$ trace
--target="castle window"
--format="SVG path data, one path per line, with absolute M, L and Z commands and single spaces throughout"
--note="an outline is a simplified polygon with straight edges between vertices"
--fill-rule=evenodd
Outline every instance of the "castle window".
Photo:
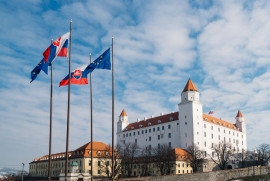
M 136 133 L 137 132 L 133 132 L 134 137 Z
M 155 132 L 155 128 L 153 128 L 153 132 Z
M 157 131 L 161 130 L 159 129 L 161 128 L 157 127 Z
M 139 130 L 138 132 L 138 136 L 140 134 Z
M 145 133 L 147 133 L 147 129 L 146 128 Z
M 142 134 L 144 134 L 144 130 L 142 130 Z
M 168 125 L 168 129 L 171 129 L 171 125 Z
M 149 129 L 149 133 L 151 133 L 151 129 Z
M 171 138 L 171 133 L 168 133 L 168 138 Z
M 151 141 L 151 136 L 149 136 L 149 141 Z
M 162 126 L 162 130 L 164 130 L 164 126 Z
M 158 135 L 158 140 L 160 140 L 160 135 Z

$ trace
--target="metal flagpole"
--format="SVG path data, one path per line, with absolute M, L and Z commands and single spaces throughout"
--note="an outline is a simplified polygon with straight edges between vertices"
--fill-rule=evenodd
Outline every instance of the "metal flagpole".
M 91 181 L 93 181 L 93 113 L 92 106 L 93 108 L 92 103 L 92 75 L 91 77 L 92 71 L 90 74 L 90 96 L 91 112 Z M 90 54 L 90 65 L 91 63 L 91 52 Z
M 67 180 L 68 166 L 68 159 L 69 155 L 68 152 L 69 136 L 69 127 L 70 111 L 70 89 L 71 73 L 71 43 L 72 27 L 72 19 L 70 19 L 70 36 L 69 53 L 69 76 L 68 93 L 68 100 L 67 117 L 67 126 L 66 143 L 66 156 L 65 173 L 65 180 Z
M 53 66 L 51 63 L 51 79 L 50 94 L 50 126 L 49 141 L 49 158 L 48 173 L 48 181 L 52 180 L 51 179 L 51 145 L 52 129 L 52 104 L 53 88 L 53 82 L 52 84 L 53 78 Z M 53 40 L 51 40 L 51 43 L 53 43 Z
M 112 35 L 112 180 L 114 180 L 114 165 L 115 167 L 114 162 L 114 69 L 113 54 L 113 41 L 114 37 Z

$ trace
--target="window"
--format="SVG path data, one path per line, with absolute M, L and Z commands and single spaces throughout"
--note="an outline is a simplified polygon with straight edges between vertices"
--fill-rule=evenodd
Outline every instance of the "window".
M 171 133 L 168 133 L 168 138 L 171 138 Z
M 158 140 L 160 140 L 160 135 L 158 135 Z
M 181 172 L 184 173 L 184 170 Z
M 109 166 L 109 161 L 107 161 L 106 164 L 106 166 Z
M 160 144 L 158 144 L 158 149 L 160 149 Z
M 187 118 L 186 114 L 185 116 L 185 120 Z
M 180 167 L 180 163 L 178 163 L 178 167 Z
M 187 122 L 185 122 L 185 125 L 187 125 Z
M 140 135 L 140 132 L 138 130 L 138 135 Z
M 91 160 L 89 160 L 89 166 L 91 166 Z M 63 168 L 63 165 L 62 166 Z
M 151 133 L 151 129 L 149 129 L 149 133 Z
M 99 157 L 101 155 L 100 151 L 98 151 L 97 154 Z
M 182 165 L 183 168 L 185 166 L 183 162 Z
M 213 130 L 213 126 L 211 126 L 211 130 Z
M 218 132 L 220 132 L 220 128 L 218 128 Z
M 197 135 L 199 135 L 199 132 L 197 132 Z
M 206 142 L 204 142 L 204 146 L 206 147 Z
M 178 173 L 180 173 L 180 170 L 178 170 Z
M 98 162 L 98 166 L 100 166 L 101 165 L 99 160 Z
M 153 128 L 153 132 L 155 132 L 155 128 Z
M 219 141 L 220 139 L 220 134 L 218 137 Z
M 173 121 L 173 117 L 170 117 L 170 121 Z
M 176 124 L 179 125 L 179 123 Z
M 149 138 L 149 141 L 151 141 L 151 135 Z
M 157 127 L 157 131 L 161 130 L 159 129 L 161 128 Z
M 101 172 L 102 171 L 98 170 L 98 174 L 101 174 Z
M 128 137 L 128 133 L 126 133 L 126 137 Z
M 125 134 L 123 134 L 123 138 L 125 138 Z
M 129 133 L 129 136 L 131 136 L 131 133 Z
M 168 129 L 171 129 L 171 125 L 168 125 Z
M 136 133 L 134 131 L 133 133 L 134 137 Z
M 135 143 L 137 144 L 137 139 L 135 139 Z
M 212 147 L 213 149 L 214 145 L 212 142 Z
M 144 134 L 144 130 L 142 130 L 142 134 Z
M 110 155 L 108 154 L 110 153 L 106 152 L 106 156 Z
M 163 134 L 161 134 L 161 139 L 163 139 Z
M 161 120 L 158 120 L 158 123 L 161 123 Z
M 169 145 L 170 148 L 171 146 L 171 142 L 170 141 L 168 145 Z
M 213 139 L 213 134 L 211 134 L 211 138 Z
M 147 129 L 146 128 L 145 133 L 147 133 Z
M 162 126 L 162 130 L 164 130 L 164 126 Z
M 204 137 L 206 137 L 206 132 L 204 132 Z
M 204 124 L 204 128 L 206 128 L 206 124 Z

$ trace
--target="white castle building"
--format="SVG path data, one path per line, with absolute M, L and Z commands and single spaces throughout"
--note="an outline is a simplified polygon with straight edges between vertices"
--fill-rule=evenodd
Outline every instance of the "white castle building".
M 212 154 L 212 147 L 222 141 L 231 143 L 236 152 L 242 152 L 242 150 L 247 150 L 246 131 L 246 124 L 242 113 L 238 111 L 235 124 L 213 117 L 203 113 L 203 106 L 200 101 L 199 92 L 191 80 L 189 79 L 181 94 L 181 101 L 178 105 L 178 111 L 172 113 L 161 115 L 157 117 L 153 117 L 140 121 L 129 123 L 127 114 L 124 109 L 122 112 L 117 123 L 117 142 L 120 146 L 126 143 L 137 143 L 139 147 L 144 148 L 147 146 L 150 149 L 158 146 L 162 144 L 167 144 L 173 148 L 187 149 L 190 145 L 197 145 L 200 149 L 205 150 L 207 154 Z

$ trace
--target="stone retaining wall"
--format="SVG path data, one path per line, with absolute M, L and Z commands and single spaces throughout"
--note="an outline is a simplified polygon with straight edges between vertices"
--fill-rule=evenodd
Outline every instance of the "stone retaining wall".
M 200 181 L 204 180 L 211 181 L 220 181 L 229 180 L 235 178 L 243 177 L 248 176 L 252 176 L 253 174 L 258 175 L 263 175 L 270 174 L 270 166 L 256 167 L 257 166 L 253 167 L 243 168 L 240 169 L 224 170 L 208 172 L 197 173 L 189 174 L 177 175 L 157 176 L 146 177 L 134 178 L 118 179 L 121 181 L 143 181 L 147 180 L 152 181 L 175 181 L 179 180 L 184 181 Z

